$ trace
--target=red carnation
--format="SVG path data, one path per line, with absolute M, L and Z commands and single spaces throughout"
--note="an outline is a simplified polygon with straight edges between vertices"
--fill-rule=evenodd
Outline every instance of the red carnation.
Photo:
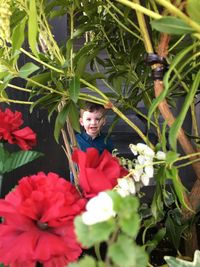
M 76 149 L 72 156 L 73 159 L 77 164 L 79 168 L 79 183 L 83 191 L 84 196 L 88 198 L 93 197 L 102 191 L 113 189 L 117 184 L 117 179 L 122 177 L 128 174 L 128 171 L 122 167 L 119 163 L 117 158 L 112 156 L 107 150 L 104 150 L 102 154 L 100 155 L 97 149 L 93 148 L 88 148 L 86 152 Z
M 4 198 L 0 200 L 0 217 L 4 218 L 0 226 L 0 260 L 4 265 L 8 265 L 12 267 L 35 267 L 37 262 L 42 263 L 44 267 L 64 267 L 70 262 L 74 261 L 80 256 L 81 252 L 80 246 L 77 242 L 75 237 L 73 221 L 75 216 L 79 214 L 85 207 L 85 200 L 81 198 L 75 187 L 70 183 L 54 173 L 50 173 L 46 175 L 42 171 L 36 175 L 22 178 L 19 182 L 19 185 Z
M 32 129 L 28 127 L 22 128 L 20 130 L 20 127 L 23 123 L 22 117 L 22 113 L 17 111 L 13 112 L 9 109 L 7 109 L 3 112 L 4 111 L 0 110 L 0 140 L 4 140 L 10 143 L 11 144 L 16 144 L 23 150 L 27 150 L 31 149 L 32 146 L 36 145 L 36 135 L 32 130 Z

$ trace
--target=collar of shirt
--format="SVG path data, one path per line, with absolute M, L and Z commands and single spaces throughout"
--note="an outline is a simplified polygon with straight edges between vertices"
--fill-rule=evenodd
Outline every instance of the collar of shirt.
M 93 138 L 85 132 L 82 132 L 82 134 L 86 140 L 94 140 L 98 138 L 100 135 L 101 137 L 101 133 L 100 133 L 94 138 Z

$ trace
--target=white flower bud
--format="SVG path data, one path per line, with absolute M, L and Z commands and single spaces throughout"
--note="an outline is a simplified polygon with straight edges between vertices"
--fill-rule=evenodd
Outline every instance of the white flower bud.
M 166 158 L 166 153 L 165 153 L 162 151 L 158 151 L 156 154 L 156 158 L 159 160 L 165 160 Z

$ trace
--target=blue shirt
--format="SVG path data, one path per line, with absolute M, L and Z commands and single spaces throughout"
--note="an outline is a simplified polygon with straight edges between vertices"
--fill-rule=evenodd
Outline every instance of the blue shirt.
M 114 148 L 113 144 L 110 138 L 106 138 L 106 135 L 105 135 L 101 133 L 96 137 L 93 140 L 86 132 L 82 132 L 77 134 L 76 135 L 77 142 L 80 149 L 85 152 L 87 148 L 92 147 L 96 148 L 99 152 L 101 154 L 106 148 L 111 153 Z

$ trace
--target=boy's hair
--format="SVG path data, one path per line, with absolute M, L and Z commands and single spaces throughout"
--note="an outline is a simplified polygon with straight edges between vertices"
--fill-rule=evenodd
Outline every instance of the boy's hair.
M 95 111 L 102 111 L 102 112 L 104 116 L 105 110 L 105 109 L 103 105 L 99 104 L 86 101 L 84 107 L 82 107 L 80 111 L 80 115 L 82 116 L 84 111 L 94 112 Z

